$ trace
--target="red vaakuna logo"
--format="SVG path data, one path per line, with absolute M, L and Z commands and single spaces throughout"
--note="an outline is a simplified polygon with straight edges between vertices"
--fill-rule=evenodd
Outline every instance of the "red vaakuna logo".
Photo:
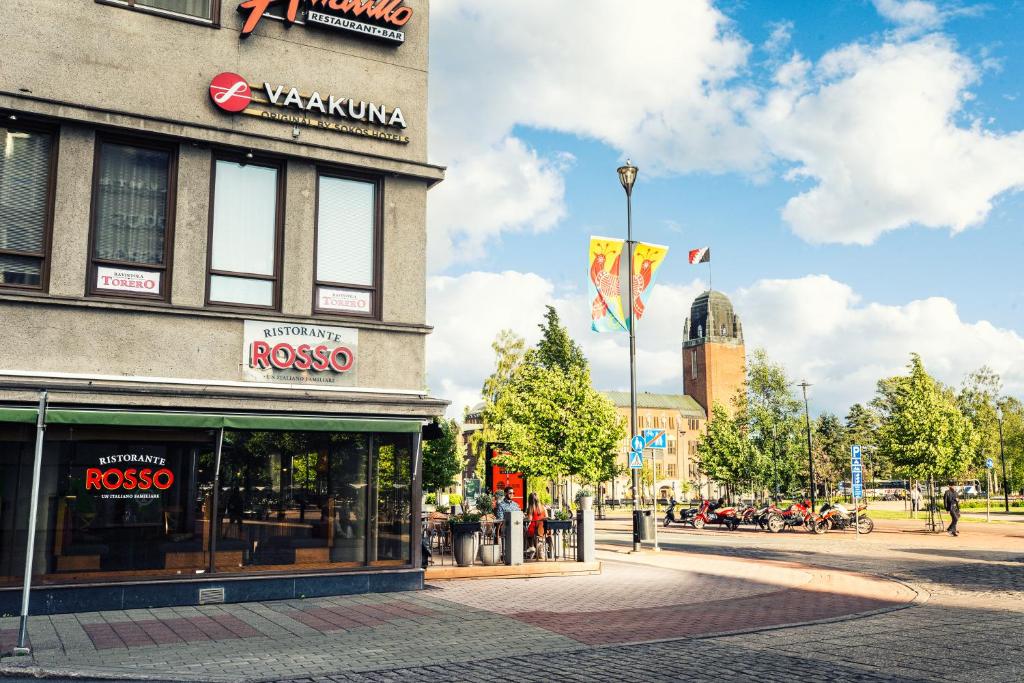
M 212 100 L 220 109 L 232 113 L 238 113 L 244 110 L 252 100 L 252 91 L 245 78 L 237 74 L 229 72 L 223 72 L 214 77 L 210 86 L 210 95 Z

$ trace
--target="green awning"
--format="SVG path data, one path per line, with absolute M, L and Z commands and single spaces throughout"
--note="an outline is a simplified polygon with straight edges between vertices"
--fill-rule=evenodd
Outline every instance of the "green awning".
M 229 429 L 297 431 L 355 432 L 419 433 L 421 427 L 420 420 L 404 419 L 340 418 L 305 416 L 230 415 L 170 412 L 103 411 L 97 410 L 51 409 L 46 412 L 46 422 L 50 424 L 128 426 L 139 427 L 166 427 L 214 429 L 223 427 Z M 35 422 L 36 409 L 0 409 L 0 420 L 11 421 Z M 4 412 L 25 412 L 28 418 L 16 420 L 4 417 Z
M 0 407 L 0 422 L 18 423 L 35 424 L 37 420 L 38 410 L 35 408 L 18 408 Z

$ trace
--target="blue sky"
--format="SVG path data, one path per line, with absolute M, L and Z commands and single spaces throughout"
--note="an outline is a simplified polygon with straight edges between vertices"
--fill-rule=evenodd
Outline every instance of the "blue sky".
M 641 170 L 633 200 L 636 237 L 673 248 L 661 272 L 643 348 L 642 389 L 679 392 L 677 345 L 688 306 L 708 271 L 685 263 L 688 248 L 711 246 L 715 288 L 730 294 L 748 325 L 748 346 L 763 346 L 793 374 L 818 382 L 821 407 L 842 412 L 853 401 L 870 399 L 874 379 L 898 371 L 911 351 L 921 352 L 936 374 L 955 385 L 967 370 L 989 363 L 1003 374 L 1007 393 L 1024 392 L 1024 276 L 1019 265 L 1024 251 L 1024 37 L 1024 2 L 978 4 L 890 0 L 827 2 L 657 2 L 646 5 L 656 15 L 676 14 L 655 37 L 645 38 L 649 17 L 630 27 L 615 3 L 596 1 L 587 22 L 533 0 L 489 12 L 457 0 L 436 0 L 432 18 L 432 159 L 450 166 L 448 180 L 430 196 L 431 276 L 427 305 L 439 331 L 427 346 L 431 389 L 460 405 L 470 401 L 490 366 L 489 339 L 504 326 L 530 336 L 544 302 L 555 302 L 595 365 L 595 383 L 620 389 L 628 379 L 617 361 L 623 342 L 587 332 L 585 292 L 586 246 L 589 235 L 625 235 L 625 201 L 614 170 L 629 155 Z M 440 329 L 467 310 L 475 312 L 454 332 Z M 628 58 L 607 53 L 633 43 Z

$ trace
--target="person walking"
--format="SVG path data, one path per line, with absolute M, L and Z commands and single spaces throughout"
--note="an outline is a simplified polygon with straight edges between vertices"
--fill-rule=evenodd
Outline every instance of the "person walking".
M 951 483 L 944 495 L 943 501 L 945 510 L 950 514 L 951 521 L 946 531 L 954 537 L 959 535 L 957 526 L 960 515 L 959 503 L 957 493 L 953 484 Z
M 921 486 L 918 484 L 911 489 L 910 495 L 912 512 L 916 513 L 920 511 L 920 506 L 922 495 Z

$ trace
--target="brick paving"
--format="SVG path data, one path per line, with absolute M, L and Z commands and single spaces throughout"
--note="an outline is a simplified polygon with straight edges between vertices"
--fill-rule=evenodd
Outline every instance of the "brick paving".
M 830 535 L 697 532 L 676 529 L 661 534 L 664 553 L 629 556 L 615 552 L 630 543 L 615 523 L 602 526 L 601 576 L 437 582 L 421 592 L 213 606 L 60 615 L 30 619 L 34 662 L 0 660 L 0 670 L 27 676 L 39 672 L 144 679 L 231 681 L 334 681 L 373 680 L 488 681 L 507 676 L 522 680 L 740 680 L 965 680 L 1024 681 L 1019 654 L 1024 648 L 1024 547 L 1017 533 L 988 531 L 955 539 L 910 533 L 898 525 L 880 524 L 880 532 L 861 539 Z M 17 621 L 0 618 L 0 648 L 13 642 Z

